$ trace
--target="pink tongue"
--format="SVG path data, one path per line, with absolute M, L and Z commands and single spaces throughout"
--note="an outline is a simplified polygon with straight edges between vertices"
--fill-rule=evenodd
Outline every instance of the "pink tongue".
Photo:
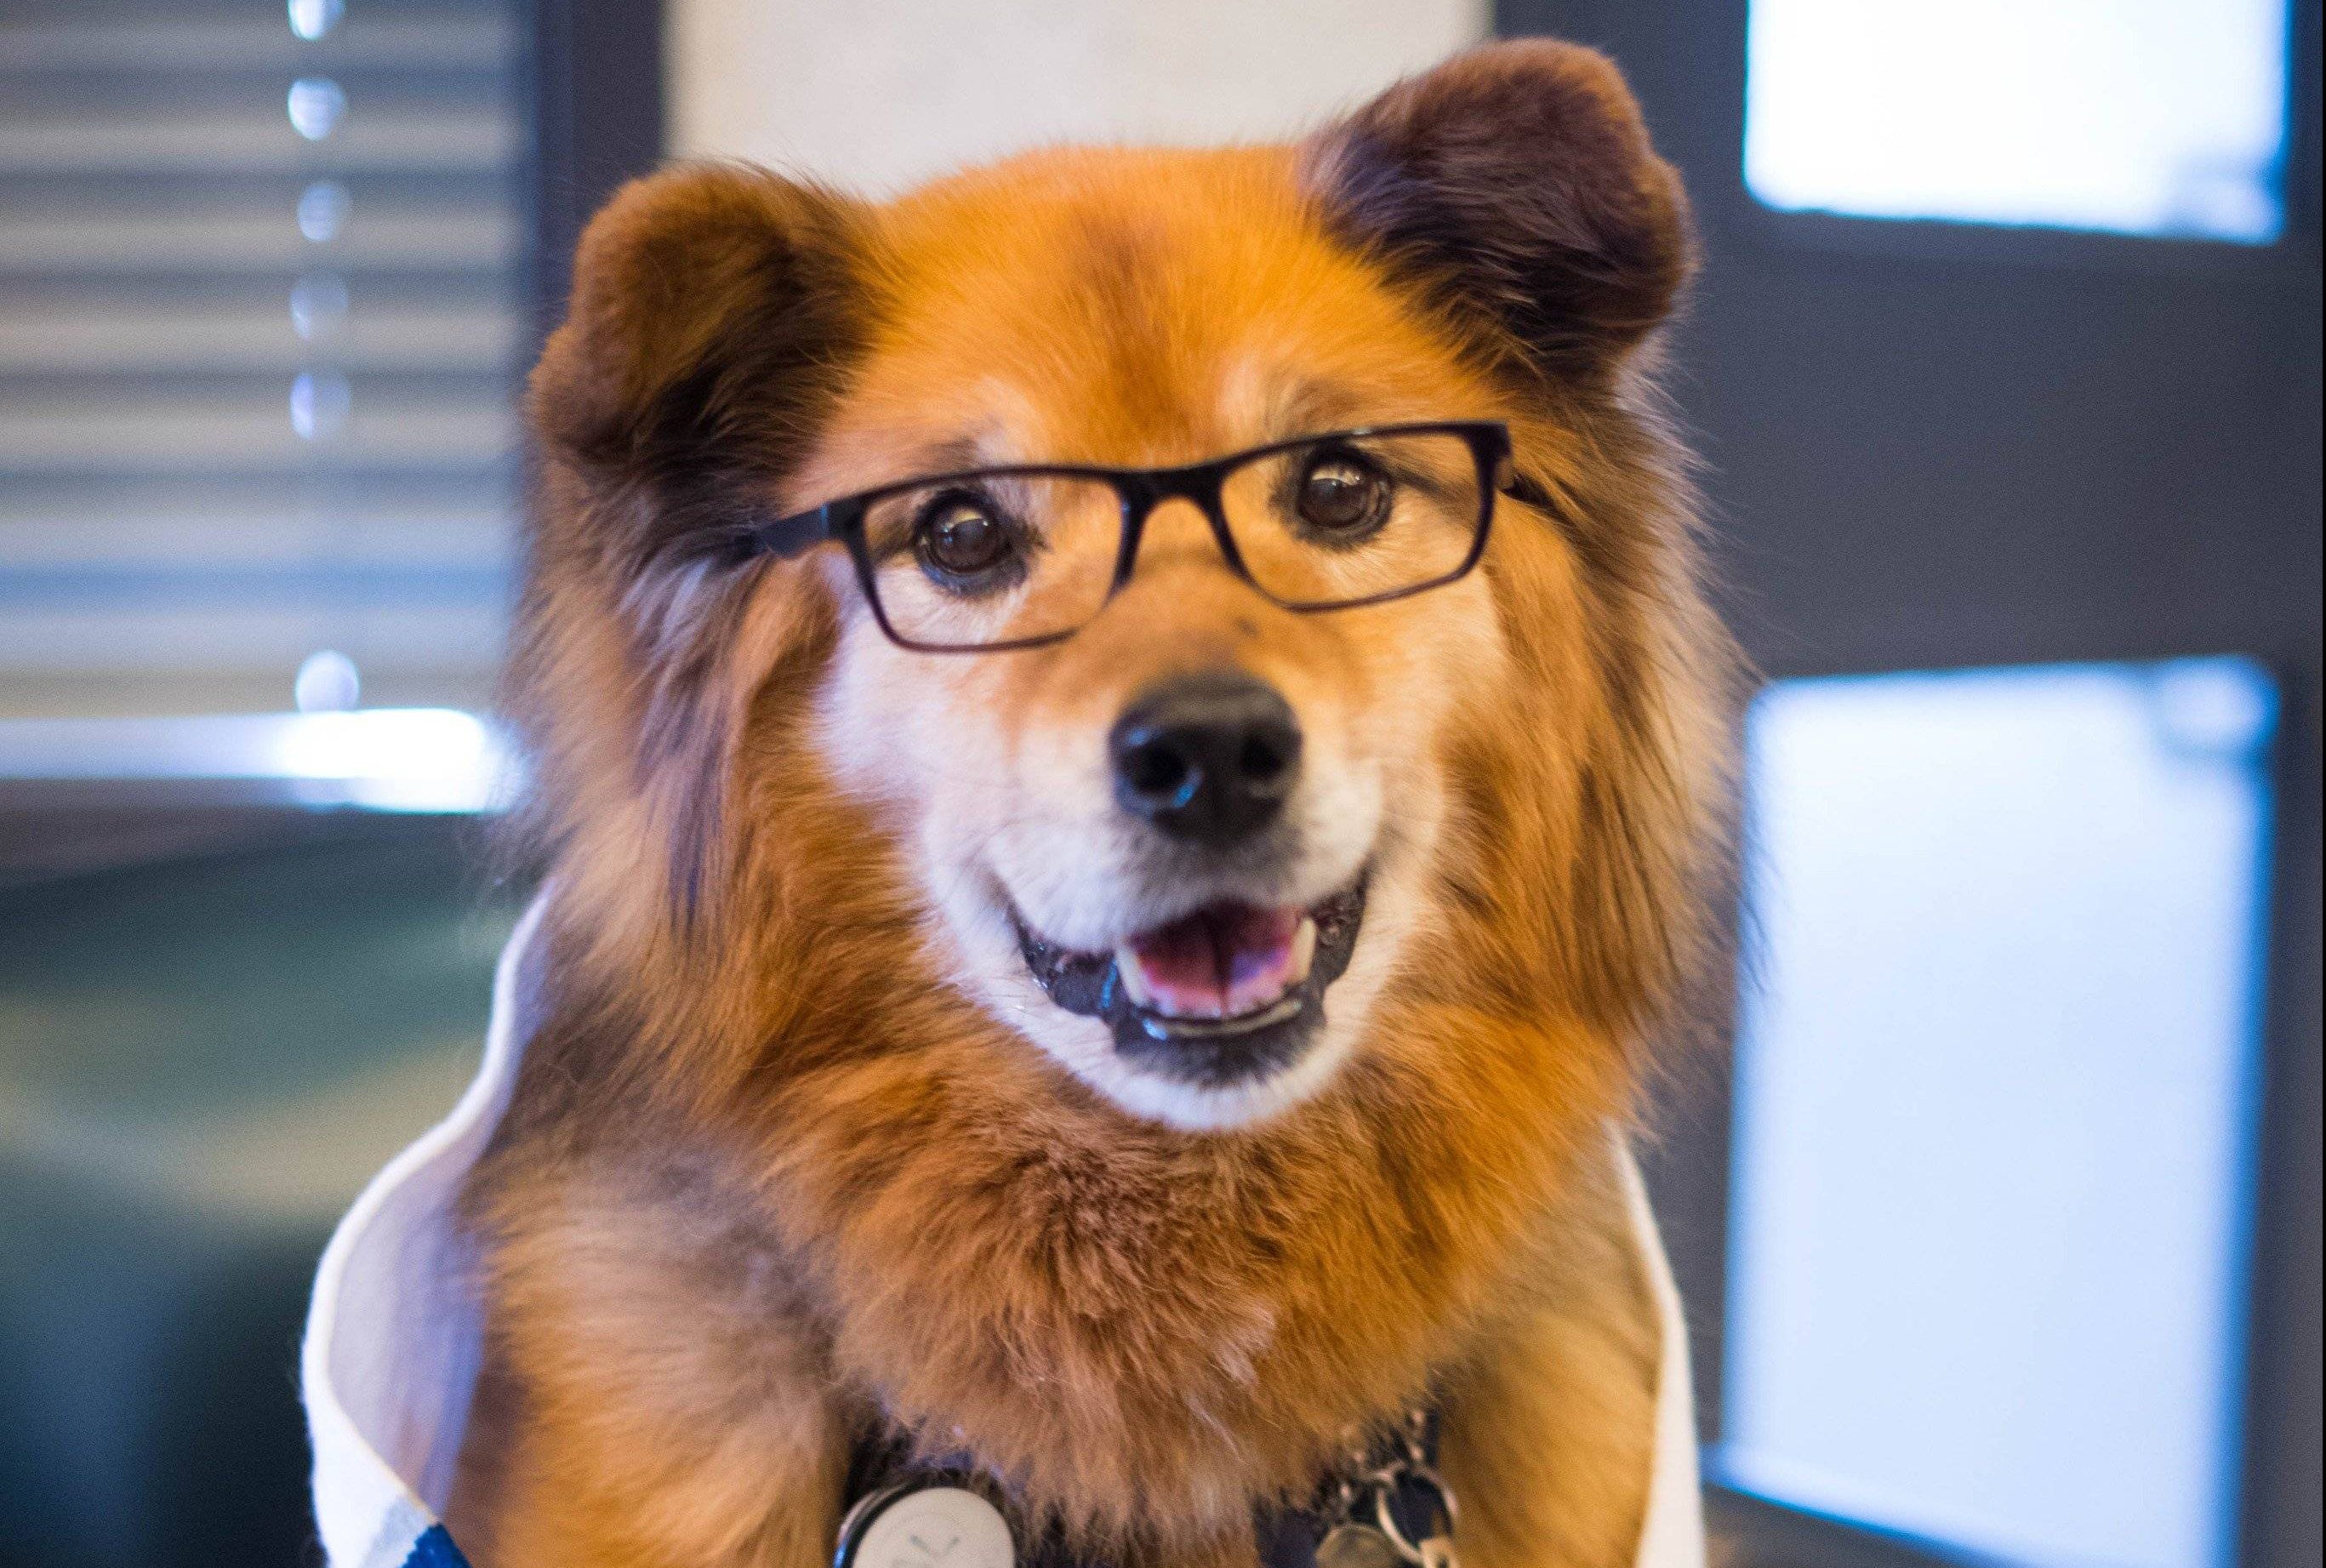
M 1280 991 L 1290 966 L 1292 945 L 1302 915 L 1297 908 L 1259 910 L 1237 905 L 1214 906 L 1130 939 L 1153 999 L 1173 1012 L 1232 1017 Z

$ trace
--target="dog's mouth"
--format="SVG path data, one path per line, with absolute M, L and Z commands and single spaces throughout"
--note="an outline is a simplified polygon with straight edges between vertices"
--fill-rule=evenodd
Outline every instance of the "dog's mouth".
M 1348 967 L 1365 906 L 1363 880 L 1310 908 L 1221 902 L 1130 937 L 1110 953 L 1081 952 L 1052 945 L 1016 920 L 1028 969 L 1057 1006 L 1108 1022 L 1119 1053 L 1144 1070 L 1202 1087 L 1221 1087 L 1269 1076 L 1298 1060 L 1324 1021 L 1324 993 Z

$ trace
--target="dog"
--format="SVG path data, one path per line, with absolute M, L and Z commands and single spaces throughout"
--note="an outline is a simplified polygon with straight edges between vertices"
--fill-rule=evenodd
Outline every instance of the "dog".
M 512 690 L 535 763 L 529 830 L 550 871 L 543 1011 L 504 1121 L 461 1199 L 487 1318 L 485 1367 L 447 1522 L 479 1568 L 807 1568 L 829 1560 L 860 1456 L 874 1439 L 976 1475 L 1075 1562 L 1251 1568 L 1256 1510 L 1313 1492 L 1360 1433 L 1428 1408 L 1470 1568 L 1631 1563 L 1650 1472 L 1660 1330 L 1628 1228 L 1615 1141 L 1685 985 L 1718 866 L 1733 656 L 1702 592 L 1688 462 L 1651 387 L 1661 334 L 1694 265 L 1685 199 L 1615 68 L 1586 48 L 1530 40 L 1461 54 L 1294 144 L 1210 150 L 1045 149 L 874 204 L 747 166 L 676 166 L 624 188 L 582 239 L 570 307 L 529 383 L 538 465 Z

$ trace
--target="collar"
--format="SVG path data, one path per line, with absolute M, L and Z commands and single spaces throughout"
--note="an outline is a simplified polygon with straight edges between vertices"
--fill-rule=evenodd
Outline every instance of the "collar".
M 507 1106 L 524 1043 L 538 1016 L 535 944 L 544 902 L 536 898 L 499 957 L 481 1068 L 450 1115 L 402 1152 L 371 1182 L 336 1227 L 317 1274 L 302 1354 L 302 1385 L 313 1455 L 312 1498 L 329 1568 L 462 1568 L 463 1560 L 437 1517 L 449 1493 L 481 1358 L 481 1310 L 469 1284 L 474 1261 L 451 1218 L 461 1181 L 486 1147 Z M 1679 1302 L 1635 1165 L 1626 1147 L 1621 1163 L 1638 1250 L 1657 1301 L 1662 1339 L 1653 1477 L 1635 1568 L 1705 1568 L 1691 1395 Z
M 1434 1407 L 1420 1407 L 1366 1434 L 1354 1434 L 1347 1456 L 1304 1498 L 1256 1505 L 1252 1518 L 1259 1568 L 1450 1568 L 1454 1559 L 1443 1548 L 1459 1506 L 1437 1473 L 1438 1421 Z M 926 1557 L 903 1549 L 908 1544 L 949 1535 L 970 1550 L 944 1555 L 965 1568 L 1120 1568 L 1115 1560 L 1078 1555 L 1053 1531 L 1032 1530 L 1008 1498 L 988 1479 L 957 1465 L 916 1463 L 907 1436 L 892 1429 L 861 1442 L 852 1460 L 833 1568 L 856 1568 Z

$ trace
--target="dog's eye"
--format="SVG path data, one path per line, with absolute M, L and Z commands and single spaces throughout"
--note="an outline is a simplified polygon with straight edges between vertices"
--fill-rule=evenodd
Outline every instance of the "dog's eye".
M 925 565 L 943 577 L 955 580 L 981 578 L 1010 562 L 1017 544 L 1009 526 L 979 498 L 959 494 L 940 498 L 926 507 L 916 524 L 915 546 Z
M 1385 520 L 1392 489 L 1387 478 L 1360 459 L 1345 453 L 1326 453 L 1312 459 L 1300 482 L 1296 503 L 1300 519 L 1315 531 L 1344 538 L 1370 532 Z

